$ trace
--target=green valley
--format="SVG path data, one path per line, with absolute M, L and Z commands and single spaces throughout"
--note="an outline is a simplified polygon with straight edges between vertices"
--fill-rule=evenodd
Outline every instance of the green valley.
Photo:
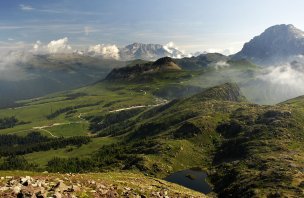
M 304 99 L 301 97 L 275 105 L 258 105 L 248 101 L 236 83 L 224 83 L 210 88 L 207 76 L 217 72 L 238 71 L 237 75 L 252 76 L 258 69 L 246 62 L 230 62 L 231 67 L 214 69 L 210 67 L 197 70 L 186 70 L 171 58 L 164 58 L 155 62 L 133 63 L 136 65 L 113 70 L 105 79 L 89 86 L 34 99 L 19 101 L 19 107 L 0 110 L 0 117 L 14 117 L 22 123 L 0 130 L 0 134 L 8 138 L 14 135 L 20 136 L 20 141 L 11 144 L 1 143 L 2 150 L 10 145 L 16 145 L 8 153 L 13 154 L 14 158 L 3 152 L 0 167 L 4 169 L 13 169 L 69 173 L 105 172 L 109 171 L 142 173 L 155 178 L 164 178 L 174 172 L 194 168 L 202 170 L 208 174 L 208 182 L 214 190 L 209 196 L 224 197 L 274 197 L 278 196 L 299 197 L 303 196 L 303 169 L 304 165 L 303 148 Z M 30 137 L 41 139 L 42 143 L 33 142 Z M 33 136 L 33 132 L 39 132 L 41 136 Z M 206 82 L 198 80 L 206 76 Z M 71 138 L 82 138 L 77 141 Z M 246 79 L 242 77 L 244 84 Z

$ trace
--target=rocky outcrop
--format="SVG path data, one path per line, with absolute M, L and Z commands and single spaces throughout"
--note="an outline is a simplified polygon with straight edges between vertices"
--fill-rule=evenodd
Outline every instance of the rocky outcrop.
M 89 197 L 137 197 L 141 198 L 148 197 L 161 197 L 165 198 L 174 197 L 206 197 L 203 195 L 171 183 L 130 173 L 123 173 L 85 174 L 63 174 L 65 175 L 42 173 L 41 174 L 35 173 L 36 176 L 6 176 L 0 178 L 0 197 L 12 198 L 15 197 L 52 198 Z M 18 171 L 18 175 L 23 174 Z

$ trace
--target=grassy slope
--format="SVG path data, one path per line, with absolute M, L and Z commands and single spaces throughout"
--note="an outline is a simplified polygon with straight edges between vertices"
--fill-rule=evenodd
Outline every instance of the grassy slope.
M 117 142 L 116 138 L 106 137 L 100 137 L 98 138 L 93 138 L 91 143 L 84 145 L 83 145 L 79 147 L 72 147 L 54 150 L 52 150 L 45 152 L 37 152 L 25 155 L 25 158 L 29 161 L 40 165 L 40 167 L 45 168 L 46 165 L 48 161 L 49 161 L 55 157 L 59 157 L 63 158 L 74 157 L 85 158 L 90 156 L 96 152 L 101 146 L 112 144 L 116 142 Z
M 136 164 L 130 169 L 139 170 L 144 166 L 144 171 L 161 177 L 170 172 L 193 167 L 200 167 L 208 170 L 212 184 L 220 197 L 229 196 L 233 197 L 260 196 L 274 196 L 279 195 L 300 197 L 303 192 L 303 176 L 301 172 L 303 165 L 303 150 L 302 146 L 304 142 L 302 127 L 304 113 L 300 104 L 295 106 L 283 104 L 275 106 L 262 106 L 246 103 L 233 86 L 225 85 L 177 102 L 143 112 L 135 118 L 138 122 L 127 131 L 130 146 L 132 141 L 150 138 L 160 143 L 160 152 L 155 154 L 136 153 L 144 158 L 141 164 Z M 183 127 L 187 123 L 191 128 Z
M 50 136 L 50 132 L 54 135 L 67 137 L 81 135 L 88 135 L 88 122 L 83 118 L 87 116 L 107 114 L 109 111 L 122 108 L 139 105 L 152 105 L 160 103 L 159 99 L 151 94 L 151 93 L 168 84 L 173 83 L 178 84 L 178 79 L 182 76 L 188 75 L 188 72 L 170 72 L 165 74 L 161 77 L 157 76 L 152 77 L 147 83 L 122 83 L 118 82 L 114 83 L 103 82 L 87 87 L 82 88 L 72 91 L 49 95 L 45 97 L 22 101 L 19 102 L 24 106 L 20 108 L 0 109 L 0 117 L 11 116 L 15 116 L 20 120 L 30 122 L 29 124 L 21 125 L 12 128 L 1 130 L 0 134 L 12 134 L 25 135 L 33 130 L 41 132 L 45 135 Z M 115 142 L 116 138 L 107 137 L 109 138 L 93 138 L 92 142 L 79 148 L 73 148 L 73 151 L 67 153 L 66 149 L 53 150 L 44 152 L 38 152 L 25 155 L 26 159 L 38 164 L 43 168 L 49 160 L 56 156 L 63 157 L 87 157 L 99 149 L 103 145 Z M 67 115 L 64 113 L 53 119 L 46 119 L 46 116 L 57 110 L 68 107 L 86 104 L 96 104 L 97 105 L 76 109 L 76 112 Z M 82 93 L 83 96 L 73 99 L 68 100 L 67 96 L 76 93 Z M 41 130 L 32 128 L 40 126 L 50 126 Z M 57 126 L 51 126 L 55 123 L 64 124 Z M 151 80 L 154 83 L 150 84 Z

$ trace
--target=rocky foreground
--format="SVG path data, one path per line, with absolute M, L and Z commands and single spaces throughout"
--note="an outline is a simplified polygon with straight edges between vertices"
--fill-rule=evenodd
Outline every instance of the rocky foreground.
M 79 197 L 83 198 L 98 197 L 165 197 L 207 197 L 199 193 L 165 181 L 137 174 L 129 173 L 111 173 L 89 174 L 58 174 L 21 172 L 15 171 L 13 172 L 0 172 L 0 197 L 4 197 L 9 198 L 14 197 L 23 198 L 44 198 L 48 197 L 53 198 L 68 198 Z

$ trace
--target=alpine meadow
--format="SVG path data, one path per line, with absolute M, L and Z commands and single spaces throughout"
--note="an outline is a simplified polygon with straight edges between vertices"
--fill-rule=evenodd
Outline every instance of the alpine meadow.
M 0 198 L 73 198 L 126 197 L 147 198 L 151 197 L 254 198 L 304 198 L 304 45 L 303 2 L 299 0 L 274 0 L 247 2 L 233 0 L 228 2 L 200 0 L 141 0 L 93 0 L 89 1 L 69 0 L 39 1 L 35 0 L 0 1 Z

